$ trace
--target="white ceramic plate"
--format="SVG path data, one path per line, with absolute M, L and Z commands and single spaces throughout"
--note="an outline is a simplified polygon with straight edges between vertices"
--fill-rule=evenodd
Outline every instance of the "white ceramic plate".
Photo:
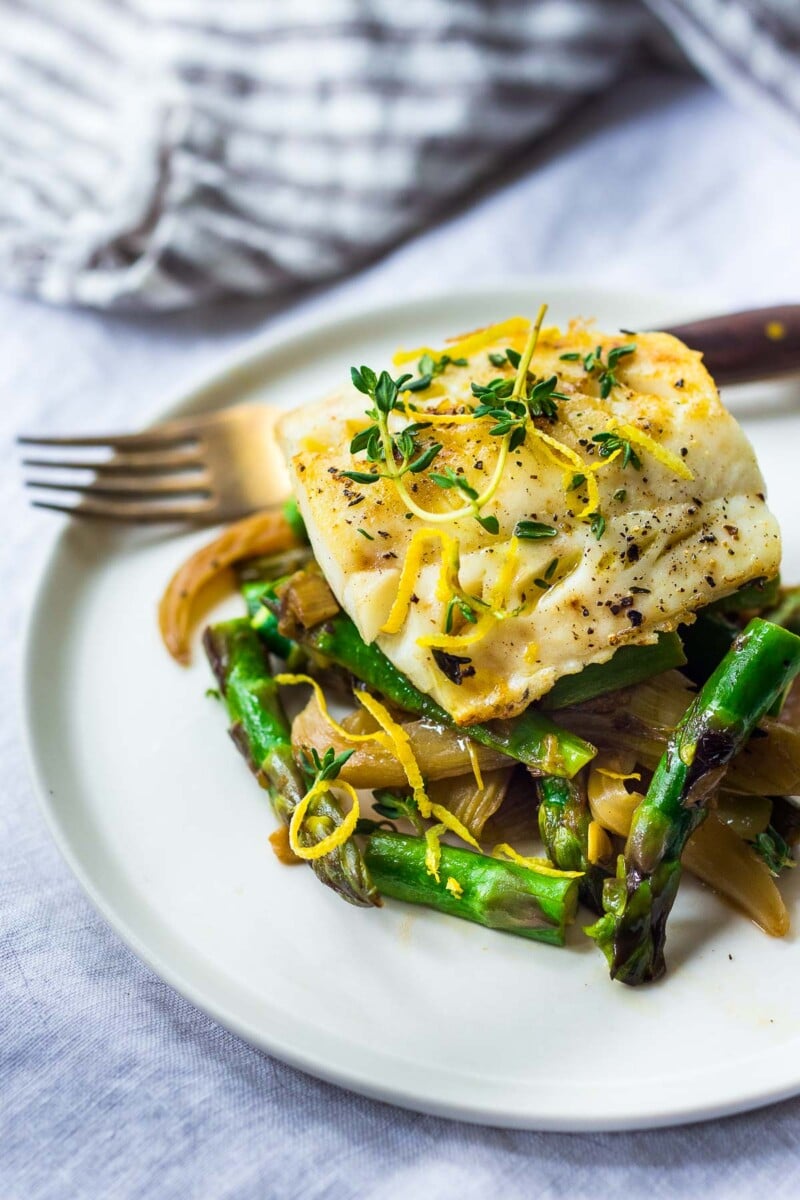
M 508 1126 L 577 1131 L 653 1126 L 730 1113 L 800 1091 L 800 1018 L 796 1001 L 800 954 L 795 935 L 773 942 L 690 881 L 683 887 L 671 920 L 665 983 L 635 991 L 609 982 L 602 958 L 575 927 L 568 949 L 557 950 L 395 903 L 367 913 L 344 904 L 303 869 L 285 869 L 274 859 L 266 838 L 276 824 L 268 805 L 227 738 L 223 712 L 203 694 L 211 680 L 201 654 L 188 672 L 175 667 L 159 644 L 155 616 L 156 598 L 178 562 L 208 536 L 116 531 L 75 523 L 59 537 L 41 582 L 29 629 L 26 702 L 32 762 L 50 828 L 68 862 L 95 905 L 131 948 L 177 990 L 241 1037 L 299 1067 L 362 1093 L 437 1114 Z M 180 403 L 178 411 L 244 400 L 292 406 L 322 393 L 355 363 L 383 364 L 397 344 L 411 346 L 534 308 L 544 295 L 555 319 L 594 315 L 602 327 L 652 327 L 699 313 L 670 299 L 537 282 L 494 286 L 348 315 L 276 344 L 260 343 L 250 356 Z M 749 424 L 786 537 L 786 577 L 800 579 L 800 546 L 789 444 L 799 445 L 800 415 L 774 414 Z M 790 903 L 797 900 L 800 871 L 786 885 Z

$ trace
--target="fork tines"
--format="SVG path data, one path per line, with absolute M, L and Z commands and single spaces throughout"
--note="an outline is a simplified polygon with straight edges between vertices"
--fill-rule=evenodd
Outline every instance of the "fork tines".
M 19 444 L 45 450 L 64 450 L 77 452 L 79 456 L 33 457 L 23 459 L 23 467 L 56 474 L 52 476 L 27 478 L 24 485 L 45 494 L 72 494 L 72 502 L 57 503 L 54 499 L 33 499 L 33 506 L 80 516 L 140 522 L 197 519 L 214 506 L 210 475 L 201 458 L 202 448 L 200 440 L 166 428 L 138 434 L 78 437 L 18 437 Z M 87 455 L 86 451 L 107 452 L 104 457 Z

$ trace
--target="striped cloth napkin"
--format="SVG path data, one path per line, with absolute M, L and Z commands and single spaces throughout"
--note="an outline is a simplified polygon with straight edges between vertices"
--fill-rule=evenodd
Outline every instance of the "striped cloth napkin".
M 755 108 L 800 142 L 800 0 L 458 0 L 223 0 L 0 0 L 0 284 L 37 294 L 50 302 L 147 309 L 183 306 L 229 294 L 277 294 L 350 270 L 438 215 L 450 201 L 504 166 L 580 102 L 661 54 L 675 63 L 677 50 L 735 98 Z

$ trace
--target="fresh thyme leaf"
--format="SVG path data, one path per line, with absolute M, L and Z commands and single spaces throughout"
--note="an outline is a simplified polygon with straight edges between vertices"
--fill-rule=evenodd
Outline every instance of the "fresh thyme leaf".
M 568 352 L 560 355 L 559 357 L 561 361 L 579 361 L 581 357 L 580 353 L 576 352 Z
M 370 368 L 366 366 L 362 366 L 360 370 L 355 367 L 351 367 L 351 378 L 354 385 L 359 391 L 373 398 L 377 379 L 375 372 Z
M 636 343 L 630 343 L 622 346 L 613 348 L 608 352 L 607 357 L 608 367 L 613 368 L 619 359 L 635 352 L 637 348 Z
M 421 472 L 429 467 L 442 449 L 442 444 L 435 443 L 422 452 L 414 461 L 410 462 L 408 468 L 411 472 L 416 474 Z
M 371 425 L 354 436 L 350 444 L 350 453 L 355 454 L 363 450 L 367 451 L 367 455 L 371 460 L 373 457 L 372 451 L 377 452 L 379 448 L 379 428 L 375 425 Z
M 354 830 L 355 835 L 369 836 L 383 829 L 387 829 L 392 832 L 397 832 L 396 826 L 390 820 L 375 821 L 374 819 L 363 817 L 358 817 Z
M 544 573 L 544 577 L 546 580 L 550 580 L 558 566 L 560 559 L 557 557 L 552 559 Z
M 773 876 L 779 875 L 782 869 L 795 867 L 797 865 L 789 846 L 782 836 L 770 825 L 767 830 L 759 834 L 751 844 L 755 850 L 763 860 Z
M 395 406 L 398 394 L 398 389 L 395 382 L 385 369 L 378 378 L 374 391 L 374 399 L 379 412 L 385 415 L 391 413 Z M 362 366 L 362 378 L 364 371 Z
M 550 590 L 551 585 L 546 579 L 542 578 L 535 578 L 533 581 L 535 586 L 536 586 L 543 590 Z
M 366 529 L 362 527 L 358 527 L 357 532 L 363 537 L 367 540 L 373 541 L 375 540 L 373 535 L 369 533 Z
M 424 354 L 418 362 L 418 370 L 421 376 L 429 375 L 432 379 L 436 367 L 436 363 L 432 355 L 428 354 Z
M 514 531 L 515 536 L 523 540 L 536 540 L 553 538 L 557 536 L 557 528 L 537 521 L 529 520 L 520 520 L 516 525 Z
M 415 446 L 413 435 L 409 433 L 407 429 L 403 429 L 396 434 L 392 441 L 396 450 L 403 459 L 408 460 L 414 452 Z
M 210 687 L 205 690 L 205 697 L 214 699 L 219 700 L 221 699 L 221 694 L 219 690 L 212 687 Z
M 445 490 L 449 490 L 455 488 L 461 491 L 472 500 L 477 500 L 479 493 L 468 482 L 465 477 L 454 472 L 452 468 L 448 466 L 443 469 L 441 473 L 431 473 L 429 477 L 436 485 Z
M 579 473 L 575 473 L 573 476 L 567 489 L 568 493 L 574 491 L 581 487 L 586 482 L 586 478 L 585 474 Z
M 613 499 L 620 502 L 624 502 L 627 497 L 627 492 L 625 488 L 621 488 L 613 493 Z
M 398 387 L 398 391 L 414 392 L 426 390 L 431 384 L 433 378 L 432 374 L 428 373 L 414 379 L 409 376 L 409 381 L 403 383 Z
M 488 355 L 489 361 L 496 367 L 502 367 L 506 361 L 506 357 L 504 353 L 500 352 L 490 352 Z
M 499 533 L 499 524 L 498 519 L 494 516 L 483 516 L 477 513 L 475 515 L 478 522 L 486 532 L 495 535 Z
M 367 473 L 355 471 L 341 471 L 340 475 L 360 484 L 373 484 L 383 477 L 378 473 Z
M 352 383 L 358 390 L 364 394 L 369 394 L 368 389 L 361 373 L 356 367 L 351 367 L 350 371 Z
M 598 541 L 602 538 L 604 531 L 605 533 L 606 523 L 604 516 L 598 511 L 590 514 L 590 525 L 591 531 Z
M 521 354 L 512 348 L 508 348 L 506 351 L 506 357 L 512 368 L 516 370 L 519 366 L 521 361 Z

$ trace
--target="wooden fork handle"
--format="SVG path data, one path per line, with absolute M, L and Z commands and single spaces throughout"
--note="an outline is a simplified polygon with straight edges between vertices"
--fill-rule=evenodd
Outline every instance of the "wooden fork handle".
M 702 352 L 705 364 L 718 385 L 752 382 L 800 371 L 800 303 L 755 309 L 691 322 L 669 328 L 667 332 L 674 334 L 692 348 Z

